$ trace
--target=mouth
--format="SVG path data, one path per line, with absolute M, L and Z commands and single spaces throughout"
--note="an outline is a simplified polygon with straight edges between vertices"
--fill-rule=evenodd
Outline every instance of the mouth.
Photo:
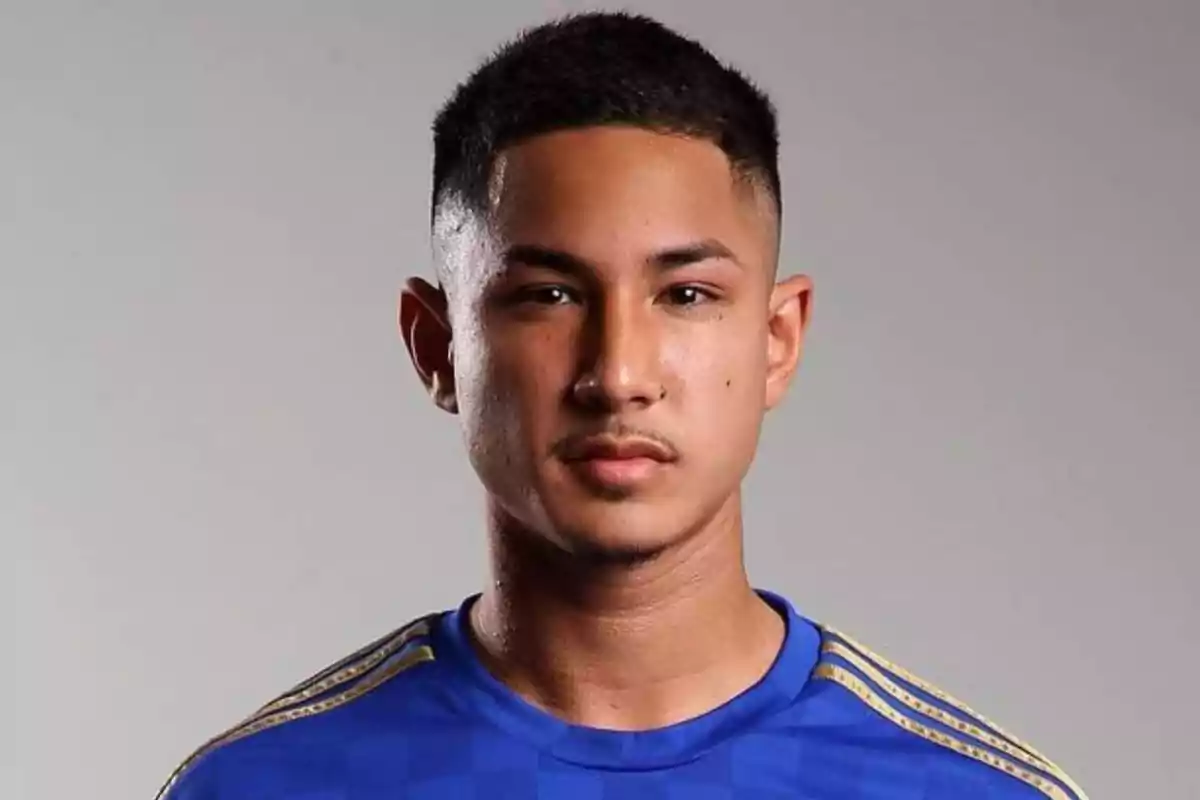
M 669 445 L 651 438 L 630 436 L 620 437 L 603 435 L 571 439 L 565 441 L 561 456 L 563 462 L 586 482 L 605 490 L 631 490 L 650 480 L 678 459 L 678 455 Z

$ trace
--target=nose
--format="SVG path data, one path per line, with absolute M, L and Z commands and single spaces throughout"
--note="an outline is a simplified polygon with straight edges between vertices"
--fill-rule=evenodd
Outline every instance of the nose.
M 573 399 L 581 407 L 600 413 L 612 413 L 629 408 L 646 408 L 666 398 L 666 389 L 663 381 L 658 339 L 652 314 L 637 298 L 613 296 L 593 305 L 586 321 L 582 344 L 579 375 L 572 388 Z

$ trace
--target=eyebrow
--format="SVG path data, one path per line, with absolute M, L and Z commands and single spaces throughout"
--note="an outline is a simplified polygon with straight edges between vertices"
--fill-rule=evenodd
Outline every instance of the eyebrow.
M 506 266 L 520 265 L 548 269 L 570 275 L 579 275 L 594 271 L 594 266 L 586 259 L 566 251 L 532 244 L 517 244 L 506 249 L 503 260 Z M 732 250 L 718 240 L 710 238 L 655 252 L 645 260 L 646 265 L 661 271 L 668 271 L 710 260 L 726 260 L 738 266 L 742 266 Z

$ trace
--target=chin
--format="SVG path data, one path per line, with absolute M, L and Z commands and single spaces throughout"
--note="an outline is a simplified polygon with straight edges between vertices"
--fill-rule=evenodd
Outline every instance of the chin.
M 578 563 L 594 566 L 634 566 L 652 562 L 670 547 L 671 542 L 637 542 L 616 540 L 600 537 L 574 537 L 565 540 L 569 555 Z
M 619 503 L 591 502 L 574 506 L 569 514 L 564 514 L 553 521 L 554 539 L 569 555 L 586 563 L 620 565 L 634 565 L 653 561 L 663 553 L 687 538 L 687 532 L 692 527 L 672 514 L 663 513 L 667 509 L 653 508 L 650 504 L 627 500 Z

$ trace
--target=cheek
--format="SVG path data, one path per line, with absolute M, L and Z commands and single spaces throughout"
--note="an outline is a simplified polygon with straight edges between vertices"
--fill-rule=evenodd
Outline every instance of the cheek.
M 728 330 L 714 330 L 710 337 L 685 337 L 675 346 L 664 349 L 664 360 L 681 384 L 682 394 L 689 404 L 727 408 L 730 404 L 753 404 L 761 399 L 764 391 L 766 364 L 765 352 L 754 332 L 735 330 L 730 325 Z
M 480 412 L 489 419 L 489 424 L 500 427 L 511 446 L 539 451 L 547 445 L 545 440 L 556 434 L 550 428 L 555 424 L 562 399 L 571 379 L 569 342 L 562 341 L 562 335 L 552 331 L 526 331 L 517 336 L 499 337 L 490 343 L 488 365 L 481 379 L 484 407 Z
M 519 337 L 515 337 L 496 350 L 496 371 L 507 377 L 503 378 L 525 403 L 541 404 L 556 400 L 566 378 L 570 344 L 561 334 L 530 332 Z
M 520 376 L 506 363 L 505 354 L 485 346 L 473 348 L 470 358 L 464 358 L 456 364 L 462 433 L 470 461 L 488 491 L 510 503 L 519 502 L 520 484 L 530 467 L 530 434 L 522 396 Z

